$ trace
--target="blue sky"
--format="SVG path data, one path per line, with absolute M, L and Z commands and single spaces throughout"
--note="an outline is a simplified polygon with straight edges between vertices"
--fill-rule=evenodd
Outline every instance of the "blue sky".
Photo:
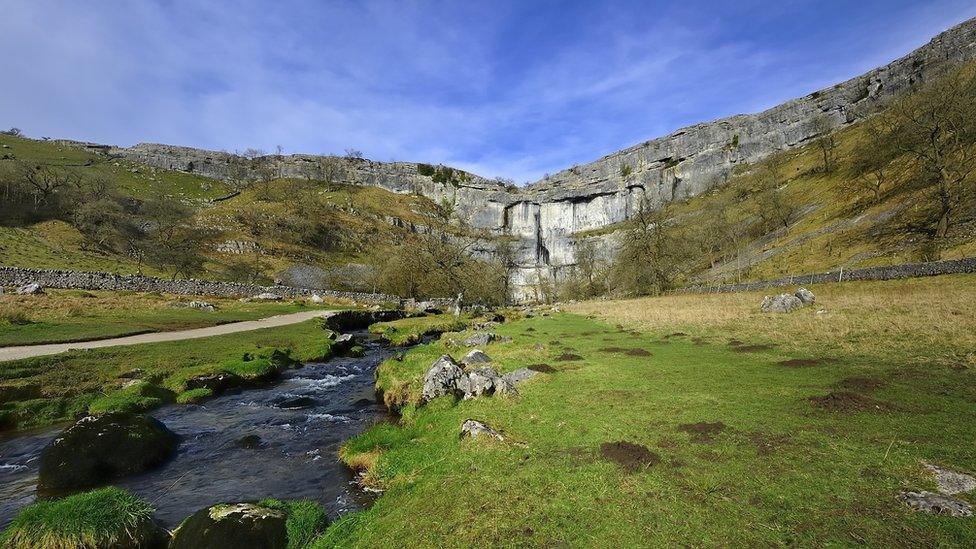
M 404 160 L 455 165 L 488 177 L 505 176 L 522 183 L 697 122 L 763 109 L 846 79 L 908 53 L 944 29 L 976 15 L 976 2 L 959 0 L 634 1 L 363 1 L 353 2 L 245 1 L 0 0 L 0 127 L 20 126 L 29 135 L 73 138 L 123 145 L 149 141 L 227 150 L 284 148 L 285 152 L 338 153 L 352 147 L 377 160 Z

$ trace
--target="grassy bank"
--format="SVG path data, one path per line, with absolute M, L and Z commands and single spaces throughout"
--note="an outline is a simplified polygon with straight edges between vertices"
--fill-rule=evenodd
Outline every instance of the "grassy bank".
M 455 403 L 444 397 L 418 409 L 415 405 L 424 369 L 443 351 L 459 358 L 467 349 L 448 348 L 441 342 L 414 348 L 403 360 L 384 363 L 379 372 L 379 387 L 400 393 L 405 404 L 400 425 L 379 425 L 348 443 L 341 454 L 346 462 L 367 469 L 366 481 L 387 491 L 373 508 L 334 523 L 317 546 L 459 546 L 854 545 L 972 545 L 976 540 L 975 520 L 916 514 L 896 498 L 901 490 L 934 489 L 934 482 L 921 465 L 924 461 L 966 472 L 976 472 L 973 370 L 957 360 L 971 352 L 976 290 L 973 277 L 944 277 L 909 281 L 815 287 L 822 305 L 790 315 L 768 316 L 753 313 L 759 301 L 752 295 L 682 296 L 613 303 L 582 303 L 573 308 L 604 320 L 569 314 L 511 322 L 496 329 L 514 341 L 485 347 L 502 371 L 535 364 L 546 364 L 548 372 L 520 385 L 518 398 L 490 397 Z M 470 418 L 484 421 L 507 436 L 507 441 L 458 440 L 460 424 Z
M 434 315 L 404 318 L 395 321 L 375 323 L 369 327 L 370 333 L 381 335 L 392 345 L 401 346 L 417 343 L 426 335 L 462 330 L 470 324 L 471 318 L 467 315 L 458 317 L 451 314 Z
M 178 296 L 147 293 L 47 289 L 45 295 L 30 296 L 16 295 L 0 295 L 0 347 L 7 346 L 80 341 L 116 337 L 140 333 L 181 330 L 213 326 L 232 322 L 258 319 L 316 308 L 337 308 L 350 303 L 313 304 L 297 300 L 243 303 L 233 298 Z M 175 306 L 194 300 L 203 300 L 216 305 L 217 311 L 211 311 Z
M 208 395 L 189 394 L 188 379 L 216 372 L 226 372 L 242 378 L 242 382 L 257 381 L 271 377 L 281 361 L 275 354 L 276 350 L 288 353 L 291 359 L 303 361 L 331 355 L 331 342 L 318 319 L 297 324 L 199 339 L 98 349 L 0 363 L 0 424 L 7 428 L 26 428 L 66 421 L 84 412 L 93 404 L 99 412 L 114 409 L 147 409 L 173 398 L 189 402 Z M 125 387 L 133 377 L 144 382 Z

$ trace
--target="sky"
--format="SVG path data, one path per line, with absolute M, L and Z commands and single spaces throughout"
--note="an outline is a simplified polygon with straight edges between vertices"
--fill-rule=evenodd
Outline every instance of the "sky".
M 735 114 L 756 112 L 845 80 L 907 54 L 942 31 L 976 15 L 973 0 L 859 0 L 613 1 L 579 0 L 336 1 L 0 0 L 0 127 L 18 127 L 31 137 L 69 138 L 126 146 L 145 141 L 232 151 L 254 148 L 289 153 L 332 154 L 355 148 L 371 159 L 449 164 L 488 177 L 505 177 L 521 184 L 689 125 Z

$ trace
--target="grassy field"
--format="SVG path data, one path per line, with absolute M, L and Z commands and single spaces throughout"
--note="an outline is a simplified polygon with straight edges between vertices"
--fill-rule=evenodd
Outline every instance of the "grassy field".
M 175 398 L 187 403 L 206 395 L 188 394 L 186 382 L 189 378 L 215 372 L 230 372 L 246 380 L 263 378 L 274 370 L 274 350 L 289 352 L 292 359 L 304 361 L 330 356 L 331 342 L 319 319 L 292 325 L 191 340 L 96 349 L 0 363 L 0 428 L 21 429 L 66 421 L 86 412 L 91 406 L 100 411 L 115 409 L 137 410 L 149 408 Z M 133 376 L 143 381 L 128 388 L 122 388 Z
M 444 397 L 420 408 L 415 405 L 423 372 L 440 353 L 450 352 L 458 359 L 467 349 L 444 347 L 451 334 L 381 365 L 377 385 L 400 393 L 405 404 L 400 425 L 381 425 L 350 441 L 341 452 L 345 462 L 366 468 L 366 481 L 387 491 L 372 508 L 334 523 L 316 546 L 550 546 L 775 545 L 970 546 L 976 543 L 976 521 L 915 513 L 895 498 L 901 490 L 935 489 L 923 461 L 966 472 L 976 472 L 973 340 L 976 323 L 976 276 L 954 276 L 904 281 L 817 286 L 818 305 L 789 315 L 769 316 L 756 312 L 760 295 L 677 296 L 620 302 L 580 303 L 565 313 L 507 323 L 496 330 L 514 340 L 485 347 L 502 372 L 529 365 L 548 371 L 521 385 L 517 398 L 489 397 L 454 403 Z M 460 424 L 468 418 L 483 420 L 506 435 L 507 441 L 458 440 Z
M 236 299 L 228 298 L 177 296 L 143 293 L 47 289 L 44 296 L 0 295 L 0 347 L 5 346 L 81 341 L 150 332 L 171 331 L 205 327 L 245 320 L 251 320 L 316 308 L 326 309 L 349 305 L 348 303 L 314 304 L 302 301 L 262 302 L 243 303 Z M 210 312 L 202 310 L 174 306 L 174 303 L 186 303 L 193 300 L 204 300 L 215 305 L 218 310 Z

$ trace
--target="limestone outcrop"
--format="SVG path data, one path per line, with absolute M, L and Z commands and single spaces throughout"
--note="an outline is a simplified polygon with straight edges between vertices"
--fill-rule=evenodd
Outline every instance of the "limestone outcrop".
M 803 145 L 819 134 L 821 119 L 834 129 L 846 126 L 874 113 L 890 102 L 896 95 L 963 62 L 976 58 L 976 18 L 949 29 L 912 53 L 865 74 L 756 114 L 738 115 L 688 127 L 555 174 L 521 189 L 462 171 L 407 162 L 376 162 L 360 158 L 326 157 L 307 155 L 270 155 L 250 160 L 228 153 L 157 144 L 140 144 L 127 148 L 100 146 L 99 151 L 151 166 L 229 180 L 245 165 L 268 164 L 284 176 L 305 176 L 327 166 L 347 183 L 378 187 L 399 193 L 418 193 L 438 203 L 449 201 L 468 225 L 492 234 L 514 236 L 517 267 L 512 275 L 515 298 L 533 298 L 540 279 L 556 278 L 574 263 L 574 242 L 579 232 L 605 228 L 629 219 L 643 202 L 655 208 L 674 200 L 697 195 L 727 180 L 736 165 L 759 161 L 778 152 Z M 610 256 L 617 245 L 611 230 L 602 235 L 586 237 L 600 239 L 598 249 Z M 478 251 L 486 256 L 494 253 L 495 243 L 487 239 Z

